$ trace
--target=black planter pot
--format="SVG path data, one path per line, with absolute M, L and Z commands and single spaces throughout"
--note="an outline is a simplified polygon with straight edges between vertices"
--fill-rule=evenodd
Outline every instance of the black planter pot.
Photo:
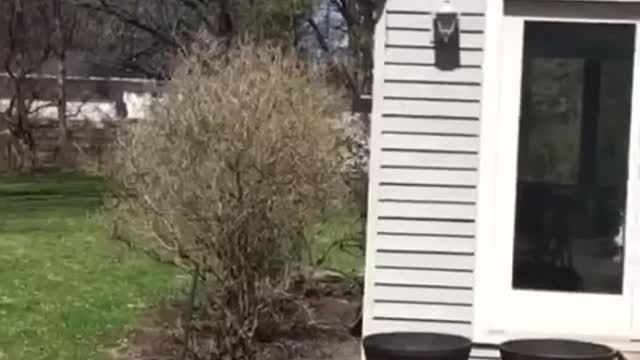
M 557 339 L 523 339 L 519 340 L 509 341 L 500 345 L 500 352 L 502 360 L 612 360 L 618 358 L 618 352 L 611 348 L 603 345 L 586 342 Z
M 367 360 L 468 360 L 472 344 L 470 339 L 460 336 L 436 333 L 386 333 L 371 335 L 364 338 L 363 345 Z

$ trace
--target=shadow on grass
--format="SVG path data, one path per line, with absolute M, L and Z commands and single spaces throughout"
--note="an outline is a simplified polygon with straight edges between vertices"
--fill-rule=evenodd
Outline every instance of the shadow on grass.
M 26 219 L 45 216 L 62 217 L 69 216 L 74 217 L 88 212 L 92 212 L 102 206 L 103 196 L 106 190 L 106 186 L 103 180 L 99 178 L 73 174 L 36 174 L 38 175 L 0 176 L 0 222 L 4 219 Z

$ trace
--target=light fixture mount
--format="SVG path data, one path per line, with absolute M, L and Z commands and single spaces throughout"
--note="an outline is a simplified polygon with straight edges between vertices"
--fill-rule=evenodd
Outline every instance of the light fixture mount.
M 433 30 L 434 34 L 434 42 L 437 44 L 448 44 L 458 36 L 459 32 L 459 13 L 454 7 L 450 0 L 444 0 L 442 5 L 439 10 L 435 13 L 434 20 L 434 26 Z

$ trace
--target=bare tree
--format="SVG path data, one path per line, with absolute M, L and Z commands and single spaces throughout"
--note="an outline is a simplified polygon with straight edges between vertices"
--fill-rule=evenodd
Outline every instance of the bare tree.
M 69 140 L 70 136 L 67 120 L 66 76 L 66 45 L 64 27 L 63 11 L 62 0 L 51 0 L 53 9 L 54 31 L 55 53 L 58 67 L 57 80 L 57 96 L 56 100 L 59 132 L 58 155 L 58 163 L 63 166 L 67 165 L 67 159 L 70 148 Z
M 23 169 L 33 168 L 36 164 L 36 146 L 33 136 L 33 125 L 30 119 L 33 114 L 39 112 L 42 106 L 34 101 L 37 97 L 37 87 L 30 78 L 53 53 L 51 34 L 52 25 L 49 2 L 43 0 L 12 0 L 1 3 L 0 16 L 6 25 L 6 30 L 0 40 L 0 59 L 3 71 L 7 74 L 10 91 L 10 98 L 7 105 L 3 108 L 0 118 L 1 125 L 8 130 L 13 139 L 14 151 L 17 156 L 17 167 Z
M 129 51 L 113 61 L 114 65 L 127 68 L 157 78 L 168 78 L 171 73 L 172 59 L 189 51 L 188 47 L 204 33 L 208 36 L 229 40 L 237 36 L 248 36 L 258 41 L 268 40 L 305 50 L 300 44 L 305 32 L 313 34 L 318 42 L 314 45 L 321 48 L 333 64 L 341 80 L 356 98 L 371 93 L 373 60 L 373 35 L 376 22 L 384 8 L 385 0 L 233 0 L 182 0 L 166 1 L 144 0 L 67 0 L 72 4 L 106 21 L 112 20 L 127 30 L 127 41 L 115 33 L 118 46 L 126 46 Z M 327 3 L 342 19 L 342 31 L 348 39 L 349 62 L 345 64 L 333 61 L 335 46 L 314 18 L 319 3 Z
M 342 72 L 343 80 L 354 96 L 371 93 L 373 78 L 373 51 L 375 26 L 383 11 L 387 0 L 324 0 L 326 11 L 338 13 L 340 17 L 339 25 L 335 28 L 347 38 L 349 58 L 346 64 L 334 64 L 335 66 L 340 65 L 339 71 Z M 323 31 L 323 27 L 311 16 L 307 22 L 315 37 L 319 46 L 324 52 L 328 60 L 333 62 L 335 54 L 341 45 L 333 42 L 327 30 Z M 324 29 L 333 29 L 331 26 Z
M 376 23 L 384 11 L 386 0 L 326 0 L 331 9 L 340 15 L 342 25 L 341 29 L 347 39 L 349 57 L 346 62 L 336 61 L 334 55 L 338 49 L 329 36 L 313 18 L 309 18 L 308 22 L 320 47 L 324 52 L 328 62 L 332 63 L 337 72 L 340 79 L 350 91 L 353 99 L 358 100 L 364 95 L 371 95 L 373 82 L 373 67 L 374 39 Z M 353 159 L 347 180 L 351 185 L 359 210 L 362 220 L 366 219 L 367 214 L 368 160 L 368 145 L 366 141 L 369 133 L 370 121 L 370 115 L 366 112 L 355 115 L 355 124 L 351 124 L 356 130 L 348 143 Z
M 263 40 L 274 41 L 287 46 L 298 46 L 301 36 L 300 31 L 301 25 L 312 8 L 313 0 L 182 0 L 166 1 L 144 0 L 68 0 L 78 8 L 84 10 L 94 18 L 99 18 L 121 27 L 121 33 L 127 33 L 127 40 L 123 39 L 122 34 L 115 34 L 109 46 L 120 47 L 126 46 L 128 51 L 115 51 L 120 54 L 117 59 L 108 60 L 116 67 L 138 72 L 154 78 L 170 78 L 175 58 L 191 52 L 190 46 L 203 37 L 214 37 L 228 44 L 235 37 L 249 37 L 259 42 Z

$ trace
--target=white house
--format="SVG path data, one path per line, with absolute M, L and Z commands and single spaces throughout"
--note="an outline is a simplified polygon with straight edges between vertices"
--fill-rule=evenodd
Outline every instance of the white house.
M 598 341 L 631 354 L 640 352 L 640 86 L 640 1 L 510 0 L 414 0 L 387 0 L 385 11 L 377 26 L 372 128 L 367 261 L 364 310 L 364 335 L 392 331 L 432 331 L 466 335 L 479 344 L 497 344 L 508 339 L 527 337 L 557 337 Z M 459 28 L 446 43 L 433 41 L 449 29 L 449 10 L 457 12 Z M 472 359 L 498 358 L 495 349 L 478 347 L 472 351 Z
M 136 119 L 147 118 L 155 95 L 162 92 L 165 85 L 162 81 L 134 78 L 103 77 L 87 76 L 68 76 L 66 80 L 67 102 L 67 110 L 71 121 L 78 120 L 99 124 L 104 121 L 115 120 L 121 118 Z M 57 97 L 57 76 L 48 74 L 39 74 L 28 77 L 24 84 L 35 94 L 35 98 L 31 99 L 30 108 L 34 117 L 44 119 L 57 119 L 58 113 L 55 101 Z M 0 73 L 0 111 L 6 111 L 10 105 L 11 99 L 14 95 L 10 78 L 6 73 Z

